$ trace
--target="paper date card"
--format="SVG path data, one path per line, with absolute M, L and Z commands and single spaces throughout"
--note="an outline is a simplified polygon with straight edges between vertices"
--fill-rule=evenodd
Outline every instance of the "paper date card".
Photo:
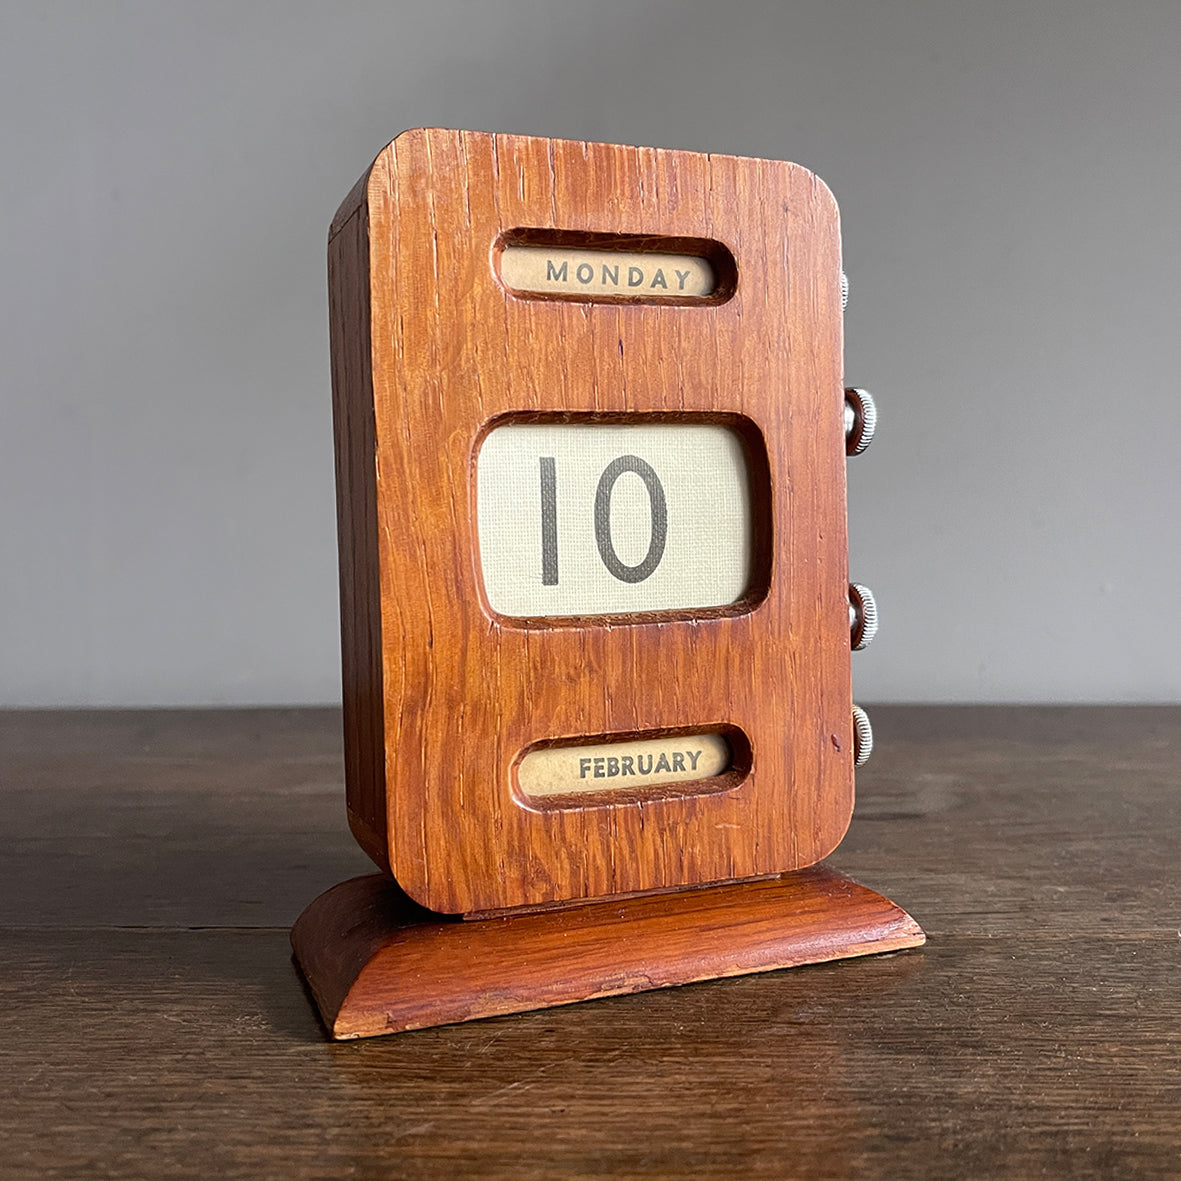
M 653 424 L 511 423 L 493 429 L 485 439 L 477 461 L 477 526 L 484 585 L 491 609 L 506 616 L 536 617 L 676 611 L 723 606 L 742 600 L 751 580 L 752 548 L 750 481 L 742 440 L 732 429 L 713 423 L 664 423 Z

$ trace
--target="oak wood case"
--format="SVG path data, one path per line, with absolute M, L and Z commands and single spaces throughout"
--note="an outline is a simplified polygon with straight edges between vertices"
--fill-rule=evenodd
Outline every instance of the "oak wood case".
M 693 153 L 443 130 L 405 132 L 384 150 L 341 207 L 330 233 L 329 265 L 340 534 L 346 764 L 350 824 L 363 847 L 415 901 L 434 911 L 455 914 L 629 894 L 772 875 L 816 863 L 836 846 L 848 825 L 853 798 L 839 232 L 837 206 L 822 181 L 795 164 Z M 475 463 L 481 436 L 505 416 L 618 416 L 737 419 L 767 452 L 763 587 L 732 607 L 678 615 L 532 620 L 496 617 L 483 597 L 475 523 Z M 672 792 L 568 808 L 530 809 L 513 790 L 513 765 L 525 748 L 545 740 L 727 726 L 739 728 L 751 745 L 750 771 L 727 791 L 696 795 Z M 733 288 L 702 305 L 523 297 L 509 293 L 496 276 L 496 252 L 506 239 L 557 232 L 604 241 L 706 241 L 734 257 Z

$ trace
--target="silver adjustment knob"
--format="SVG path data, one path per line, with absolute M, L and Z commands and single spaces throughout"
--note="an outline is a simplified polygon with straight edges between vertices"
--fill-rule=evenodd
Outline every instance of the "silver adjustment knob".
M 845 388 L 844 423 L 846 439 L 846 454 L 850 456 L 858 455 L 865 451 L 872 441 L 876 430 L 877 416 L 876 404 L 872 396 L 867 390 L 859 388 Z
M 860 706 L 852 706 L 853 718 L 854 742 L 854 766 L 859 768 L 865 764 L 871 756 L 873 748 L 873 734 L 868 715 Z
M 841 307 L 843 312 L 847 308 L 849 297 L 849 281 L 846 273 L 842 271 L 840 276 L 841 294 Z
M 852 651 L 860 651 L 868 647 L 877 634 L 879 622 L 876 600 L 869 588 L 861 584 L 852 583 L 849 587 L 849 614 Z

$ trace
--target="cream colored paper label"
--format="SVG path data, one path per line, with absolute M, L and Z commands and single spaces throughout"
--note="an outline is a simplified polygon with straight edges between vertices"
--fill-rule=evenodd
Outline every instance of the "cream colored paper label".
M 539 294 L 545 293 L 648 298 L 686 297 L 706 298 L 716 290 L 716 278 L 710 262 L 699 256 L 660 253 L 581 249 L 525 245 L 507 245 L 500 259 L 501 278 L 505 285 L 516 291 Z
M 733 604 L 746 593 L 752 569 L 752 528 L 748 471 L 741 439 L 723 425 L 701 423 L 623 424 L 509 424 L 493 429 L 482 444 L 477 463 L 477 529 L 484 586 L 492 610 L 507 616 L 540 617 L 687 610 Z
M 645 789 L 649 787 L 716 777 L 728 769 L 731 759 L 729 743 L 716 732 L 594 745 L 551 747 L 532 751 L 523 758 L 518 768 L 518 781 L 523 794 L 532 797 Z

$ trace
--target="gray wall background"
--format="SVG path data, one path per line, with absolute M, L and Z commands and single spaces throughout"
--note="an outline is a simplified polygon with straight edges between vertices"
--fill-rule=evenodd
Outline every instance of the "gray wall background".
M 330 216 L 370 160 L 400 129 L 425 123 L 796 159 L 824 176 L 841 202 L 852 297 L 847 320 L 847 377 L 876 391 L 884 418 L 877 443 L 850 466 L 851 570 L 882 599 L 883 634 L 854 664 L 863 701 L 1181 701 L 1177 354 L 1181 300 L 1178 217 L 1181 177 L 1181 4 L 1161 2 L 702 2 L 309 3 L 34 3 L 0 5 L 0 704 L 61 705 L 329 702 L 339 697 L 336 565 L 324 254 Z

